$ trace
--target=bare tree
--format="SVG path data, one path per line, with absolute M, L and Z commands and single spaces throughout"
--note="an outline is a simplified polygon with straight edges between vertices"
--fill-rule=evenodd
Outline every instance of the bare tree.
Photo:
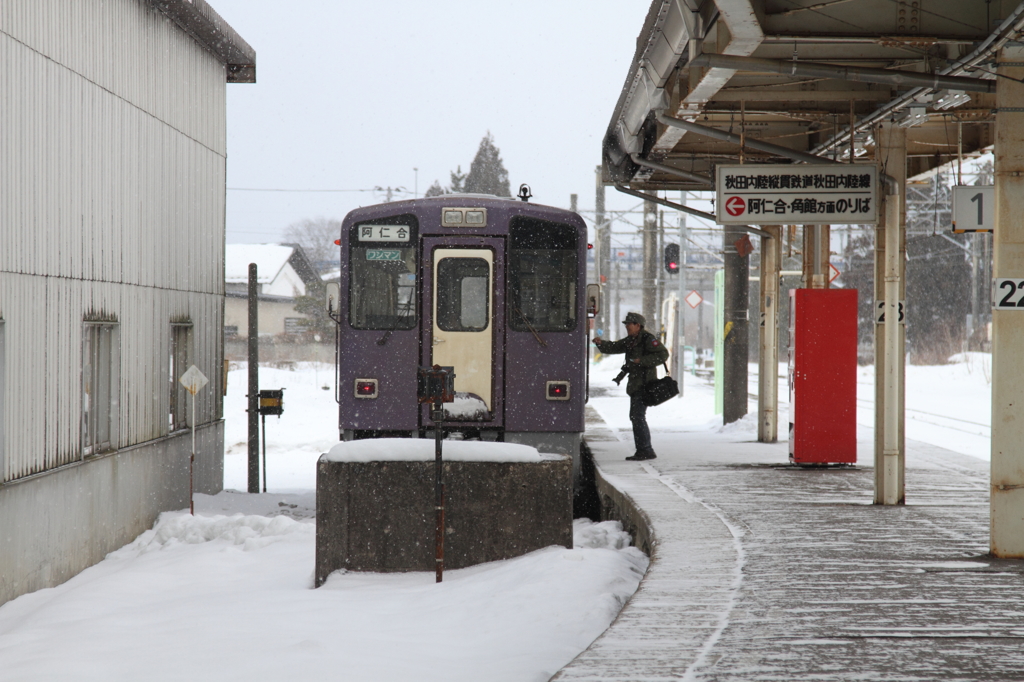
M 291 224 L 284 231 L 285 241 L 300 244 L 308 259 L 319 272 L 325 272 L 331 268 L 330 262 L 338 258 L 338 248 L 334 243 L 341 235 L 341 221 L 322 217 L 312 219 L 304 219 Z

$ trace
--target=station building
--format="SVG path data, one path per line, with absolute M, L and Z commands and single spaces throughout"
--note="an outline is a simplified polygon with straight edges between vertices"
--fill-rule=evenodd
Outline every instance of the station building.
M 31 591 L 61 583 L 150 527 L 161 511 L 188 507 L 191 399 L 175 380 L 194 363 L 210 381 L 196 397 L 195 490 L 213 494 L 221 489 L 223 476 L 223 347 L 226 127 L 226 83 L 255 83 L 255 51 L 202 0 L 5 0 L 0 7 L 0 266 L 0 603 Z

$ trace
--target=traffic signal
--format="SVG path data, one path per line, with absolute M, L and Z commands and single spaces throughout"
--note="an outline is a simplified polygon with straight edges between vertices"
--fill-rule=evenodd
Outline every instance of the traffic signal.
M 666 271 L 671 274 L 675 274 L 679 272 L 680 264 L 680 245 L 673 243 L 669 243 L 664 246 L 664 266 Z

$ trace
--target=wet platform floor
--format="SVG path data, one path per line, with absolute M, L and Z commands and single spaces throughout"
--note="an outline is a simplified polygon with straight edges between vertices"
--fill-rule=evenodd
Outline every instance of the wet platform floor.
M 860 433 L 859 466 L 846 469 L 806 469 L 787 466 L 786 444 L 760 444 L 750 433 L 654 433 L 658 459 L 638 464 L 623 459 L 632 452 L 630 436 L 608 427 L 593 409 L 588 409 L 587 441 L 602 479 L 631 498 L 648 518 L 655 537 L 654 561 L 639 589 L 607 632 L 553 679 L 562 680 L 984 680 L 1024 680 L 1024 561 L 995 560 L 988 556 L 988 463 L 929 445 L 907 442 L 907 506 L 891 507 L 872 505 L 871 432 Z

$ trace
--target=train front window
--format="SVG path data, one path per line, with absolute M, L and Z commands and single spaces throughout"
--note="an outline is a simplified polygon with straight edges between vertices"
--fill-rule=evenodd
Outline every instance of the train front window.
M 509 325 L 516 331 L 568 331 L 576 328 L 577 264 L 575 228 L 567 225 L 517 217 L 510 227 L 509 272 Z
M 350 294 L 349 319 L 352 328 L 372 330 L 406 330 L 416 327 L 416 297 L 417 281 L 416 224 L 412 215 L 390 217 L 354 226 L 349 233 Z
M 451 257 L 442 259 L 438 262 L 437 277 L 437 326 L 444 331 L 482 331 L 488 328 L 489 310 L 490 271 L 488 262 L 481 258 L 458 258 Z

